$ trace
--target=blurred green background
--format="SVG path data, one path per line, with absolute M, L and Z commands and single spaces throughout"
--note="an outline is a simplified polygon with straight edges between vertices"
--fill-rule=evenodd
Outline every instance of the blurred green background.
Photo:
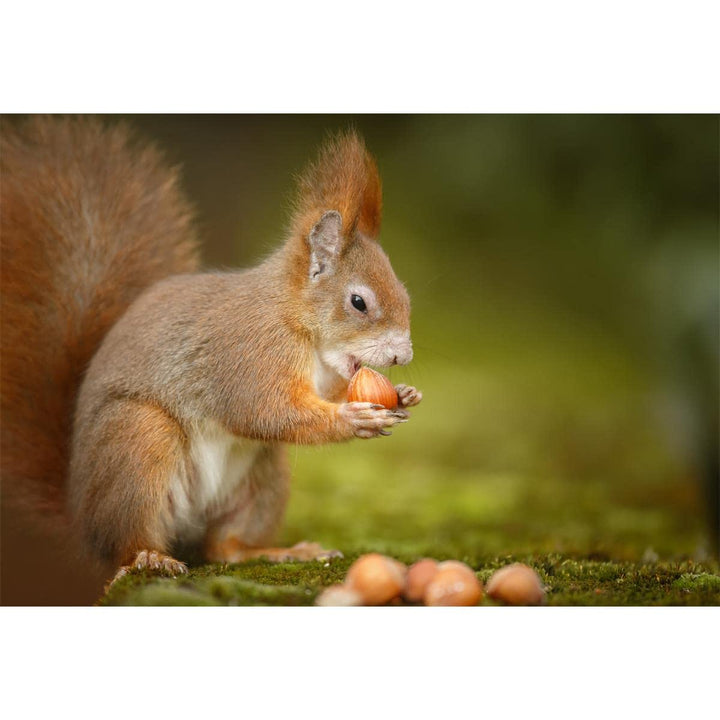
M 718 118 L 714 116 L 133 116 L 126 118 L 160 145 L 172 162 L 182 165 L 185 188 L 198 209 L 205 264 L 216 268 L 252 265 L 282 239 L 295 175 L 329 132 L 355 125 L 377 158 L 384 185 L 383 245 L 412 296 L 415 361 L 389 373 L 393 381 L 415 383 L 426 395 L 411 421 L 388 438 L 329 447 L 293 449 L 294 487 L 282 540 L 314 539 L 341 549 L 473 556 L 546 552 L 634 561 L 657 558 L 705 558 L 716 546 L 710 509 L 717 506 L 718 360 Z

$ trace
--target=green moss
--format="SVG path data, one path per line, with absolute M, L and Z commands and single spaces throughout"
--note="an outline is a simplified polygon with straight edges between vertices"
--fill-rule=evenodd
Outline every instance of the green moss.
M 173 581 L 140 574 L 122 578 L 101 604 L 175 604 L 310 605 L 321 588 L 342 581 L 351 562 L 363 552 L 378 551 L 410 563 L 424 556 L 468 562 L 485 582 L 494 570 L 516 560 L 536 567 L 547 587 L 549 605 L 720 605 L 718 562 L 707 560 L 707 544 L 698 482 L 670 452 L 666 438 L 648 415 L 649 391 L 645 370 L 610 344 L 577 327 L 556 346 L 529 326 L 520 332 L 483 315 L 483 330 L 496 344 L 467 339 L 457 361 L 450 363 L 444 355 L 418 351 L 418 367 L 392 370 L 391 379 L 416 383 L 424 392 L 423 404 L 412 412 L 411 422 L 394 430 L 392 437 L 322 447 L 289 449 L 294 482 L 284 527 L 278 540 L 285 546 L 307 539 L 344 552 L 346 557 L 325 562 L 271 564 L 260 560 L 237 565 L 197 565 L 187 577 Z M 425 333 L 451 332 L 450 326 L 425 322 Z M 422 344 L 423 325 L 419 326 L 418 345 Z
M 691 605 L 720 604 L 720 573 L 717 563 L 697 563 L 690 561 L 643 564 L 590 560 L 550 554 L 535 556 L 497 556 L 472 563 L 481 581 L 486 582 L 495 570 L 512 562 L 520 561 L 529 564 L 537 570 L 546 588 L 548 605 Z M 192 568 L 188 576 L 176 580 L 154 577 L 145 573 L 132 574 L 119 581 L 100 603 L 111 605 L 311 605 L 323 587 L 342 581 L 356 553 L 348 557 L 321 562 L 273 564 L 262 561 L 254 561 L 239 565 L 209 565 Z M 400 559 L 412 563 L 419 556 L 403 555 Z M 482 604 L 494 604 L 486 598 Z
M 686 573 L 672 583 L 674 588 L 690 592 L 702 593 L 706 591 L 709 595 L 716 594 L 720 591 L 720 578 L 717 574 L 701 573 Z

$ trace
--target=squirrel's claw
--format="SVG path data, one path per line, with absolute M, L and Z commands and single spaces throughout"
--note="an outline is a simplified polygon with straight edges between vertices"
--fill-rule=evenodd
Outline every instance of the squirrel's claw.
M 325 560 L 333 558 L 344 558 L 342 551 L 331 549 L 325 549 L 318 543 L 313 542 L 301 541 L 290 548 L 290 552 L 295 551 L 293 559 L 308 560 Z
M 113 578 L 107 586 L 106 591 L 116 582 L 122 577 L 135 571 L 147 570 L 155 574 L 168 575 L 174 577 L 188 572 L 187 567 L 184 563 L 157 551 L 147 550 L 143 550 L 138 552 L 134 560 L 129 564 L 120 567 Z
M 397 424 L 407 422 L 407 414 L 400 410 L 394 411 L 365 402 L 351 402 L 340 406 L 340 417 L 349 425 L 353 435 L 360 438 L 366 439 L 389 434 L 388 430 Z

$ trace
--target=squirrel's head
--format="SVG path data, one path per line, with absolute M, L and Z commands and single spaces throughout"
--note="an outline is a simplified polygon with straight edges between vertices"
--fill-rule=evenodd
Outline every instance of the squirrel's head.
M 409 322 L 410 304 L 406 289 L 396 276 L 386 255 L 378 243 L 356 230 L 349 239 L 342 235 L 342 218 L 339 212 L 332 210 L 324 213 L 307 238 L 310 250 L 307 268 L 306 302 L 311 303 L 316 329 L 318 352 L 323 362 L 348 379 L 363 364 L 385 367 L 397 364 L 406 365 L 412 358 Z
M 297 251 L 293 273 L 303 290 L 303 313 L 308 319 L 315 335 L 316 349 L 322 361 L 348 379 L 361 365 L 388 366 L 409 363 L 413 355 L 410 337 L 410 305 L 408 293 L 396 276 L 388 258 L 376 240 L 379 231 L 381 210 L 381 186 L 376 164 L 357 134 L 348 132 L 323 145 L 318 161 L 309 167 L 300 180 L 300 192 L 293 220 L 293 230 Z

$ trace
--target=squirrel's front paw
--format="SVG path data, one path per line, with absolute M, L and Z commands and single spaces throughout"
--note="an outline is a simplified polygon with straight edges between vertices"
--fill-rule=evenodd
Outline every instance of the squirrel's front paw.
M 381 435 L 391 435 L 388 429 L 399 423 L 407 422 L 408 414 L 401 410 L 389 410 L 380 405 L 366 402 L 352 402 L 341 405 L 339 412 L 341 419 L 350 426 L 354 436 L 361 438 L 371 438 Z
M 395 386 L 398 398 L 399 407 L 405 408 L 418 405 L 422 399 L 422 393 L 414 387 L 402 384 Z

